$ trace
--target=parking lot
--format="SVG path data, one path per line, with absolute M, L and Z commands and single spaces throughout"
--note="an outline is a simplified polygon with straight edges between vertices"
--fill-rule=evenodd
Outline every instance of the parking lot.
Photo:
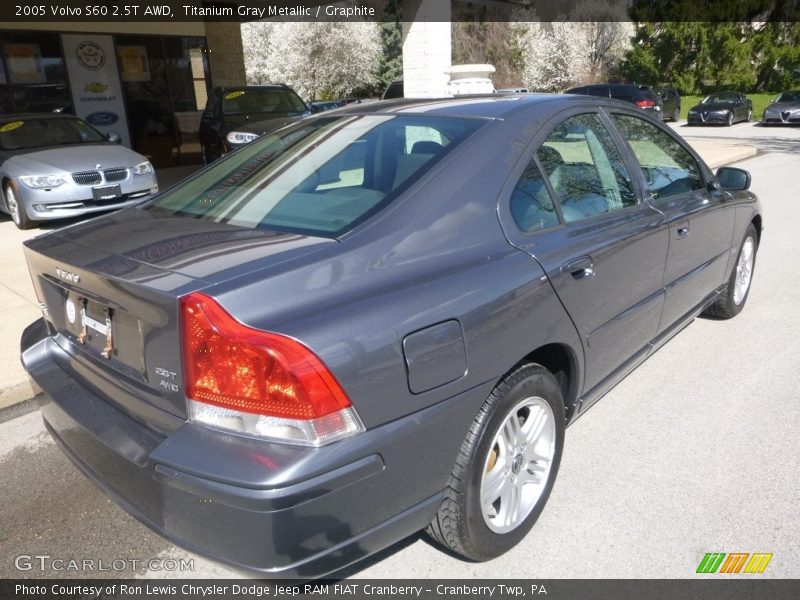
M 704 154 L 724 146 L 729 159 L 737 160 L 737 152 L 757 155 L 735 164 L 752 171 L 753 189 L 763 201 L 765 231 L 746 311 L 731 321 L 696 320 L 611 392 L 568 430 L 561 470 L 548 506 L 529 536 L 508 554 L 487 564 L 468 563 L 439 550 L 422 535 L 413 536 L 339 575 L 364 577 L 508 578 L 512 577 L 571 578 L 691 577 L 705 552 L 769 552 L 775 555 L 763 576 L 796 577 L 800 552 L 800 523 L 797 518 L 800 441 L 795 428 L 800 416 L 800 343 L 800 295 L 791 268 L 800 262 L 800 238 L 796 235 L 800 214 L 795 185 L 800 147 L 800 129 L 767 128 L 751 123 L 730 127 L 698 128 L 672 125 Z M 14 564 L 18 555 L 47 555 L 55 558 L 104 560 L 194 559 L 193 570 L 165 573 L 183 577 L 222 577 L 236 574 L 174 547 L 127 515 L 79 473 L 46 434 L 37 413 L 23 406 L 5 410 L 0 429 L 0 486 L 7 491 L 0 502 L 0 577 L 165 575 L 134 566 L 103 573 L 64 572 L 52 569 L 21 571 Z M 38 232 L 19 232 L 4 215 L 0 219 L 0 312 L 5 322 L 0 348 L 5 381 L 19 381 L 18 389 L 4 392 L 7 399 L 26 395 L 17 356 L 20 327 L 40 315 L 22 259 L 21 242 Z

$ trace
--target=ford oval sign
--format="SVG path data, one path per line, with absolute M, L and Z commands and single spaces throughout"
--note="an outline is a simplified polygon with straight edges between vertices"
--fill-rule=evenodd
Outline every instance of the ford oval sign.
M 95 126 L 106 126 L 111 125 L 118 121 L 119 117 L 118 115 L 112 112 L 101 111 L 90 114 L 86 117 L 86 121 Z

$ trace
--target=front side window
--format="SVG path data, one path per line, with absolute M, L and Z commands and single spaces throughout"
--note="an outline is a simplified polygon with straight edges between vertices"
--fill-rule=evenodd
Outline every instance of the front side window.
M 605 126 L 597 114 L 582 114 L 570 118 L 558 125 L 537 152 L 537 156 L 559 201 L 564 220 L 568 223 L 607 213 L 614 212 L 637 204 L 637 198 L 621 156 Z
M 305 120 L 258 139 L 179 186 L 158 197 L 147 209 L 247 227 L 337 237 L 386 205 L 485 122 L 481 120 L 399 115 L 344 115 L 339 117 L 321 117 Z
M 704 183 L 698 165 L 690 153 L 677 142 L 673 137 L 656 126 L 640 118 L 626 115 L 613 115 L 622 134 L 627 140 L 646 177 L 648 190 L 656 200 L 704 188 Z

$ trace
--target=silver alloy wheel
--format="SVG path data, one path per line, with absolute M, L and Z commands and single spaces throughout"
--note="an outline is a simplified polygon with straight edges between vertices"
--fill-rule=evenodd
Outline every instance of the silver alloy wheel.
M 6 189 L 6 204 L 13 221 L 16 225 L 20 225 L 20 216 L 19 209 L 20 211 L 19 203 L 13 188 L 9 185 Z
M 728 115 L 727 124 L 728 126 L 732 126 L 732 125 L 734 121 L 734 116 L 733 111 L 730 111 Z
M 753 237 L 747 237 L 742 247 L 736 267 L 736 271 L 733 298 L 734 303 L 738 306 L 743 301 L 747 294 L 751 281 L 754 262 L 754 255 L 755 243 Z
M 506 416 L 493 440 L 485 460 L 480 488 L 480 502 L 483 518 L 489 529 L 498 534 L 506 533 L 518 527 L 530 514 L 540 498 L 548 480 L 555 452 L 556 430 L 554 414 L 549 404 L 541 397 L 529 397 L 518 403 Z

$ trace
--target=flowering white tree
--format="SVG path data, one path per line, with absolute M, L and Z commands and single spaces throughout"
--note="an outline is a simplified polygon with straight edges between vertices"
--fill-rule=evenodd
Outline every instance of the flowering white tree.
M 604 79 L 613 65 L 624 58 L 626 50 L 630 47 L 632 38 L 635 32 L 635 28 L 631 22 L 586 21 L 574 23 L 578 28 L 588 51 L 589 73 L 595 80 Z
M 280 82 L 290 84 L 304 99 L 333 98 L 346 96 L 358 88 L 377 84 L 382 50 L 379 24 L 372 22 L 283 22 L 269 23 L 258 22 L 242 24 L 242 34 L 248 83 Z
M 606 1 L 590 0 L 581 0 L 569 15 L 577 27 L 579 38 L 585 46 L 589 61 L 589 76 L 596 81 L 605 78 L 613 65 L 624 58 L 625 53 L 631 46 L 635 28 L 625 13 L 625 3 L 610 3 Z
M 611 67 L 624 56 L 634 32 L 633 24 L 623 21 L 624 16 L 614 14 L 608 5 L 591 0 L 585 0 L 574 7 L 568 22 L 564 16 L 557 22 L 538 22 L 534 13 L 517 13 L 518 22 L 514 26 L 515 41 L 523 61 L 523 75 L 526 85 L 532 89 L 546 91 L 559 91 L 589 80 L 598 81 L 606 78 Z
M 269 41 L 275 24 L 264 22 L 247 22 L 241 24 L 241 33 L 247 81 L 252 84 L 269 82 L 267 73 L 269 49 Z
M 542 91 L 561 91 L 583 80 L 589 71 L 589 56 L 585 46 L 580 37 L 580 32 L 575 23 L 563 22 L 523 22 L 518 24 L 516 42 L 521 52 L 523 67 L 523 78 L 526 86 L 533 90 Z

